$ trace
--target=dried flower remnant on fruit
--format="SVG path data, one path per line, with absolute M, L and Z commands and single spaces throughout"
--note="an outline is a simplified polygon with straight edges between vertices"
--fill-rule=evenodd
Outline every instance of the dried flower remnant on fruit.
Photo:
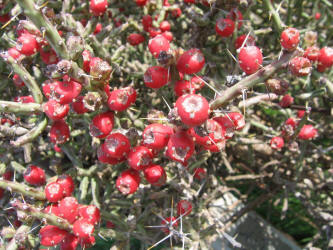
M 269 79 L 265 82 L 269 91 L 271 91 L 276 94 L 279 95 L 283 95 L 287 91 L 289 87 L 289 83 L 284 80 L 280 79 Z

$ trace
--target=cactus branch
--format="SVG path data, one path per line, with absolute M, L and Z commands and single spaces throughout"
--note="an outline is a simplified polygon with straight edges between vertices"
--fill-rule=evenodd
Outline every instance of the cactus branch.
M 11 144 L 16 147 L 18 147 L 30 142 L 31 142 L 40 135 L 45 128 L 46 128 L 47 122 L 47 118 L 44 117 L 36 126 L 27 133 L 22 136 L 18 138 L 14 141 L 11 141 Z
M 237 96 L 241 94 L 243 89 L 248 89 L 252 87 L 256 84 L 262 82 L 274 73 L 279 69 L 292 58 L 300 52 L 296 51 L 290 53 L 285 51 L 283 55 L 277 60 L 266 66 L 262 68 L 257 72 L 243 79 L 235 85 L 229 88 L 225 91 L 216 99 L 211 102 L 210 106 L 211 110 L 217 109 L 226 105 L 230 101 Z
M 16 182 L 9 181 L 5 180 L 0 180 L 0 188 L 4 188 L 4 189 L 8 188 L 15 192 L 19 193 L 25 196 L 28 196 L 34 198 L 38 200 L 46 200 L 44 192 L 38 190 L 38 189 L 27 186 L 27 185 Z
M 38 27 L 41 32 L 45 32 L 45 36 L 48 41 L 52 47 L 56 52 L 58 56 L 64 59 L 69 59 L 69 55 L 64 42 L 60 36 L 57 30 L 51 23 L 40 11 L 37 7 L 33 0 L 17 0 L 17 2 L 20 6 L 26 16 Z
M 16 199 L 12 202 L 12 206 L 17 209 L 22 211 L 35 218 L 47 223 L 48 224 L 53 225 L 65 230 L 70 231 L 72 230 L 72 225 L 66 220 L 53 214 L 44 213 L 37 208 L 31 205 L 22 202 Z
M 274 8 L 270 0 L 265 0 L 263 1 L 266 8 L 272 16 L 274 24 L 275 25 L 278 32 L 281 33 L 284 26 L 285 26 L 281 20 L 279 15 Z
M 22 80 L 29 89 L 36 103 L 42 103 L 43 99 L 43 96 L 41 91 L 37 83 L 33 77 L 31 75 L 25 68 L 24 66 L 13 59 L 12 57 L 8 56 L 6 59 L 6 60 L 11 66 L 14 72 L 19 75 Z
M 21 114 L 31 114 L 36 112 L 40 112 L 42 111 L 42 107 L 40 104 L 34 103 L 21 103 L 17 102 L 5 101 L 0 100 L 0 112 L 10 113 Z

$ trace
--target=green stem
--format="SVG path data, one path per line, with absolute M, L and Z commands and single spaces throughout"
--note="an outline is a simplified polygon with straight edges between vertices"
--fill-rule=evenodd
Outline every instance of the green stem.
M 101 208 L 101 205 L 99 199 L 99 185 L 97 180 L 95 176 L 94 178 L 91 178 L 91 188 L 93 200 L 94 205 L 99 208 Z
M 281 20 L 279 15 L 274 8 L 270 0 L 265 0 L 263 1 L 266 8 L 272 16 L 274 24 L 279 33 L 282 32 L 284 26 L 285 26 Z
M 43 96 L 38 84 L 37 83 L 35 80 L 22 64 L 19 63 L 12 58 L 13 57 L 8 56 L 6 59 L 6 60 L 11 66 L 14 72 L 19 75 L 22 80 L 28 88 L 32 95 L 35 101 L 35 102 L 39 104 L 43 102 Z
M 14 141 L 11 141 L 11 144 L 16 147 L 19 147 L 34 140 L 43 132 L 46 127 L 48 122 L 46 117 L 44 117 L 36 126 L 27 133 L 24 135 L 18 138 Z
M 51 23 L 41 12 L 33 0 L 16 0 L 17 2 L 20 6 L 24 13 L 38 28 L 42 33 L 45 32 L 45 36 L 48 41 L 53 49 L 55 50 L 58 56 L 64 59 L 69 59 L 69 55 L 64 42 L 60 36 L 57 30 Z
M 28 234 L 27 234 L 31 229 L 31 227 L 26 225 L 21 225 L 17 230 L 14 237 L 13 238 L 8 244 L 6 247 L 6 250 L 15 250 L 19 248 L 19 239 L 22 240 L 22 235 L 26 235 L 27 238 Z
M 252 87 L 256 84 L 262 82 L 269 77 L 279 69 L 292 58 L 300 53 L 297 51 L 291 53 L 287 52 L 283 52 L 285 53 L 280 57 L 280 59 L 275 61 L 268 65 L 262 68 L 255 73 L 243 79 L 239 82 L 225 91 L 216 99 L 211 102 L 210 107 L 211 110 L 217 109 L 226 105 L 230 101 L 238 95 L 242 94 L 242 90 L 246 89 L 250 89 Z
M 53 225 L 70 232 L 72 231 L 72 225 L 66 220 L 53 214 L 49 213 L 45 213 L 38 209 L 33 206 L 26 203 L 23 203 L 16 199 L 12 202 L 12 206 L 17 209 L 22 211 L 35 218 L 47 223 L 48 224 Z
M 32 197 L 38 200 L 46 200 L 44 192 L 37 190 L 39 189 L 32 188 L 24 184 L 21 184 L 21 183 L 4 180 L 0 180 L 0 188 L 6 189 L 7 188 L 8 188 L 15 192 L 22 194 L 22 195 Z
M 19 173 L 23 174 L 25 172 L 26 168 L 17 162 L 16 161 L 12 161 L 10 164 L 13 169 L 15 170 Z
M 42 111 L 42 107 L 40 104 L 34 103 L 21 103 L 17 102 L 5 101 L 0 100 L 0 112 L 12 113 L 19 114 L 31 114 L 36 112 L 40 112 Z

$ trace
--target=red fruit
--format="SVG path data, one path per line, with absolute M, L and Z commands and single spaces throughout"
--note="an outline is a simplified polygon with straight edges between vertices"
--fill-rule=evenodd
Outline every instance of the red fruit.
M 273 137 L 270 142 L 270 144 L 272 148 L 277 150 L 282 148 L 284 145 L 284 141 L 282 137 L 276 136 L 277 137 Z
M 0 16 L 0 23 L 4 24 L 8 22 L 10 19 L 10 17 L 8 13 L 7 14 L 1 15 Z
M 285 123 L 285 125 L 289 125 L 290 126 L 294 129 L 296 128 L 297 124 L 296 120 L 293 118 L 288 118 Z
M 160 88 L 168 83 L 170 79 L 170 75 L 169 71 L 165 68 L 160 66 L 152 66 L 148 68 L 144 74 L 144 82 L 146 86 L 155 89 Z
M 13 48 L 8 49 L 8 55 L 14 59 L 17 60 L 21 57 L 22 57 L 22 55 L 15 47 L 11 47 Z
M 144 130 L 142 134 L 143 138 L 143 145 L 151 149 L 160 150 L 164 148 L 167 144 L 171 135 L 173 134 L 173 129 L 169 126 L 157 123 L 155 123 L 147 126 Z
M 42 84 L 42 89 L 44 96 L 48 99 L 53 99 L 54 95 L 54 90 L 56 85 L 60 83 L 59 81 L 53 80 L 55 81 L 47 80 Z
M 314 138 L 318 136 L 318 132 L 317 129 L 314 128 L 313 125 L 304 125 L 301 129 L 298 135 L 298 138 L 304 140 L 309 140 Z
M 194 86 L 195 90 L 199 90 L 203 88 L 205 85 L 205 81 L 201 78 L 203 77 L 195 76 L 193 77 L 192 77 L 190 81 L 193 86 Z
M 83 206 L 80 206 L 78 212 L 79 210 L 79 216 L 83 218 L 88 220 L 89 223 L 94 224 L 98 224 L 101 218 L 100 214 L 100 210 L 94 205 L 87 205 Z
M 62 144 L 68 141 L 70 136 L 70 131 L 68 126 L 66 122 L 62 120 L 58 120 L 60 121 L 55 121 L 52 125 L 49 135 L 50 141 L 55 144 Z
M 148 0 L 135 0 L 135 2 L 137 5 L 138 6 L 142 6 L 146 5 L 147 1 Z
M 73 231 L 75 236 L 82 238 L 86 238 L 91 237 L 94 231 L 94 226 L 93 224 L 89 222 L 89 220 L 83 218 L 75 221 L 73 225 Z
M 13 81 L 16 87 L 20 88 L 24 86 L 25 86 L 25 84 L 19 76 L 20 75 L 14 74 L 13 79 Z
M 281 34 L 280 43 L 281 41 L 281 46 L 286 50 L 291 51 L 296 49 L 299 43 L 300 39 L 300 34 L 298 30 L 290 27 L 290 28 L 285 29 Z
M 205 128 L 199 127 L 190 128 L 188 132 L 194 139 L 196 143 L 205 147 L 209 147 L 225 139 L 224 135 L 226 133 L 225 132 L 220 124 L 216 121 L 212 119 L 208 119 L 205 125 Z
M 34 165 L 30 165 L 25 171 L 23 175 L 26 182 L 32 185 L 40 186 L 41 185 L 45 184 L 46 179 L 45 175 L 45 171 L 41 168 L 38 167 Z
M 312 66 L 310 60 L 304 57 L 295 57 L 289 61 L 289 69 L 293 75 L 298 76 L 304 76 L 308 75 L 311 71 L 312 70 Z
M 75 98 L 72 103 L 72 107 L 75 113 L 80 114 L 81 114 L 85 113 L 89 111 L 84 105 L 84 101 L 83 103 L 84 96 L 79 96 Z
M 56 204 L 52 204 L 48 206 L 44 209 L 44 213 L 51 214 L 53 214 L 59 217 L 60 217 L 59 204 L 60 203 L 54 203 Z
M 11 120 L 7 118 L 1 118 L 0 121 L 1 126 L 2 125 L 7 125 L 5 124 L 9 123 L 7 124 L 11 126 L 14 125 L 14 122 Z
M 318 20 L 320 19 L 321 15 L 321 13 L 317 12 L 315 14 L 315 19 Z
M 24 33 L 17 39 L 17 43 L 16 48 L 20 53 L 26 55 L 26 56 L 30 56 L 36 53 L 38 49 L 38 44 L 34 35 L 32 35 L 29 33 Z
M 67 104 L 62 105 L 55 100 L 50 100 L 43 105 L 43 110 L 48 117 L 53 120 L 60 120 L 62 119 L 68 114 L 69 110 L 69 105 Z
M 93 236 L 92 236 L 85 238 L 81 238 L 80 241 L 80 243 L 83 249 L 87 249 L 91 247 L 95 244 L 96 240 L 95 242 L 95 237 Z
M 128 163 L 131 168 L 138 171 L 142 170 L 146 167 L 150 165 L 151 165 L 153 159 L 153 155 L 151 151 L 147 147 L 143 146 L 137 146 L 133 148 L 132 148 L 128 156 Z
M 100 16 L 104 14 L 108 6 L 108 4 L 107 0 L 90 0 L 90 10 L 93 14 L 95 16 Z
M 168 0 L 163 0 L 163 6 L 170 6 L 170 2 L 169 4 Z
M 321 49 L 320 52 L 318 59 L 318 64 L 320 64 L 326 67 L 331 67 L 333 64 L 333 48 L 327 47 L 325 47 Z
M 191 213 L 192 209 L 192 203 L 186 200 L 180 200 L 177 204 L 177 212 L 178 216 L 185 216 Z
M 136 101 L 136 98 L 137 94 L 134 88 L 130 87 L 125 87 L 127 88 L 116 89 L 118 90 L 113 90 L 110 94 L 108 100 L 108 105 L 111 110 L 118 111 L 123 111 L 125 110 L 132 104 Z
M 64 190 L 60 183 L 52 182 L 48 184 L 47 184 L 44 191 L 45 193 L 46 199 L 50 202 L 57 202 L 63 198 L 64 196 Z
M 177 97 L 181 96 L 185 94 L 195 94 L 195 88 L 193 84 L 189 81 L 185 80 L 180 80 L 176 82 L 174 86 L 174 92 Z
M 74 98 L 76 98 L 80 93 L 82 88 L 81 84 L 73 80 L 69 80 L 71 81 L 62 81 L 64 82 L 56 81 L 54 83 L 54 98 L 61 104 L 68 104 L 72 102 Z
M 243 47 L 250 46 L 254 46 L 255 44 L 255 38 L 253 36 L 245 34 L 244 34 L 240 36 L 236 39 L 235 44 L 235 48 L 238 49 L 243 46 Z
M 193 94 L 188 94 L 182 96 L 178 98 L 175 104 L 175 108 L 177 109 L 177 112 L 182 122 L 186 125 L 190 127 L 198 126 L 205 122 L 208 118 L 209 112 L 209 105 L 207 100 L 203 97 L 199 95 Z
M 245 124 L 245 120 L 242 114 L 238 112 L 231 112 L 226 115 L 233 121 L 234 127 L 236 130 L 240 130 L 244 128 Z
M 235 27 L 235 24 L 233 20 L 229 19 L 219 18 L 216 23 L 215 28 L 216 31 L 218 35 L 219 35 L 222 37 L 228 37 L 232 35 L 234 31 Z
M 104 26 L 100 23 L 97 23 L 97 24 L 93 32 L 94 36 L 95 35 L 101 32 L 103 27 Z
M 71 196 L 74 190 L 75 186 L 74 182 L 71 176 L 64 174 L 59 176 L 58 177 L 56 181 L 58 183 L 63 187 L 64 191 L 64 195 L 67 196 Z
M 230 19 L 234 21 L 234 22 L 238 21 L 238 29 L 240 29 L 243 23 L 243 17 L 242 13 L 237 9 L 235 8 L 234 7 L 226 17 L 228 19 Z
M 318 72 L 322 72 L 320 73 L 326 72 L 324 71 L 328 68 L 327 67 L 319 63 L 317 64 L 317 68 L 316 68 Z
M 169 22 L 165 20 L 166 21 L 162 21 L 159 26 L 162 32 L 169 31 L 170 31 L 171 27 L 171 26 Z
M 161 35 L 164 37 L 170 42 L 173 40 L 173 36 L 172 32 L 168 31 L 164 31 Z
M 171 136 L 168 142 L 166 154 L 169 158 L 175 161 L 179 162 L 183 164 L 186 164 L 188 159 L 191 157 L 194 151 L 194 144 L 193 139 L 189 137 L 185 131 L 179 131 L 172 135 Z
M 119 191 L 123 194 L 126 195 L 134 193 L 138 189 L 140 182 L 140 177 L 138 172 L 132 169 L 128 169 L 128 170 L 123 171 L 117 179 L 116 182 L 116 186 Z
M 315 46 L 310 46 L 312 47 L 309 47 L 305 50 L 304 57 L 309 59 L 309 60 L 313 62 L 317 61 L 320 55 L 320 50 L 319 48 Z
M 145 37 L 142 35 L 137 33 L 133 33 L 131 34 L 127 37 L 127 41 L 133 46 L 135 46 L 145 41 Z
M 172 230 L 177 227 L 178 227 L 178 219 L 177 221 L 176 217 L 168 217 L 164 219 L 163 219 L 161 223 L 162 226 L 165 226 L 160 229 L 166 234 L 169 234 L 170 232 L 170 230 Z
M 53 64 L 59 63 L 58 62 L 59 60 L 55 51 L 51 48 L 47 50 L 41 49 L 39 50 L 40 54 L 40 56 L 43 62 L 48 65 Z
M 115 227 L 115 225 L 111 222 L 113 221 L 107 221 L 106 223 L 106 227 L 110 229 L 116 228 Z
M 282 135 L 286 138 L 288 138 L 294 134 L 294 131 L 297 125 L 297 123 L 295 119 L 293 118 L 288 118 L 282 128 Z
M 83 70 L 88 73 L 90 72 L 90 61 L 92 57 L 90 51 L 86 50 L 85 49 L 82 53 L 83 63 Z
M 185 3 L 190 3 L 191 4 L 195 3 L 195 0 L 184 0 Z
M 69 222 L 72 223 L 76 220 L 78 215 L 79 215 L 79 209 L 78 211 L 79 205 L 75 197 L 66 197 L 59 201 L 59 207 L 58 205 L 59 212 L 59 216 L 65 219 Z
M 130 143 L 128 138 L 124 135 L 120 133 L 113 133 L 106 137 L 105 143 L 105 147 L 104 149 L 112 158 L 121 159 L 127 156 L 130 150 Z
M 149 32 L 149 36 L 152 38 L 156 37 L 157 35 L 161 35 L 162 33 L 163 32 L 159 29 L 154 27 L 150 27 L 148 31 Z
M 148 45 L 149 50 L 154 57 L 157 59 L 162 51 L 167 52 L 168 52 L 170 48 L 170 44 L 168 40 L 162 35 L 158 35 L 153 38 L 149 40 Z
M 145 31 L 148 32 L 150 27 L 152 27 L 152 24 L 153 20 L 151 16 L 150 15 L 146 15 L 142 17 L 142 24 Z
M 47 225 L 42 228 L 41 228 L 39 232 L 40 240 L 41 245 L 49 247 L 55 246 L 65 239 L 64 238 L 69 234 L 66 230 L 63 230 L 55 226 L 51 225 Z
M 125 160 L 125 158 L 119 159 L 114 158 L 110 156 L 107 152 L 106 148 L 106 144 L 104 143 L 98 148 L 97 153 L 98 160 L 103 163 L 110 164 L 114 165 L 119 163 Z
M 89 127 L 90 133 L 93 136 L 99 138 L 104 138 L 111 133 L 112 130 L 114 125 L 114 113 L 111 111 L 107 111 L 109 112 L 102 113 L 95 116 L 92 121 Z
M 161 186 L 165 184 L 167 176 L 165 171 L 164 168 L 159 165 L 150 165 L 144 169 L 144 174 L 145 178 L 151 185 L 156 186 Z
M 24 103 L 33 103 L 35 102 L 34 98 L 30 95 L 28 96 L 23 96 L 15 97 L 14 100 L 15 102 Z
M 180 8 L 175 8 L 174 11 L 173 9 L 171 13 L 173 17 L 177 18 L 181 16 L 182 12 Z
M 207 174 L 207 170 L 203 168 L 195 168 L 194 171 L 194 177 L 193 175 L 194 179 L 195 179 L 199 181 L 200 181 L 206 178 Z
M 295 99 L 291 96 L 287 94 L 285 95 L 284 95 L 280 102 L 279 101 L 279 105 L 283 108 L 286 108 L 293 104 L 294 100 Z
M 239 62 L 239 64 L 241 68 L 245 73 L 249 75 L 255 73 L 260 67 L 263 61 L 263 56 L 261 51 L 258 47 L 254 46 L 246 46 L 248 47 L 243 47 L 240 51 L 238 56 Z
M 202 69 L 205 64 L 205 59 L 203 55 L 199 49 L 190 49 L 182 54 L 178 60 L 177 63 L 177 70 L 182 73 L 187 74 L 193 74 L 198 72 Z
M 305 113 L 305 110 L 298 110 L 297 115 L 297 117 L 301 119 L 301 117 L 302 119 Z
M 232 138 L 233 135 L 235 130 L 235 126 L 233 121 L 230 117 L 226 116 L 221 116 L 223 117 L 214 117 L 213 120 L 217 121 L 222 127 L 225 132 L 225 138 L 228 139 Z
M 5 180 L 10 181 L 13 177 L 13 171 L 8 170 L 8 172 L 7 170 L 4 174 L 3 172 L 2 178 Z
M 0 189 L 0 199 L 2 199 L 4 194 L 4 192 L 5 190 L 1 188 Z
M 64 239 L 60 244 L 60 250 L 76 250 L 79 243 L 79 238 L 77 237 L 73 234 L 67 234 L 67 235 Z

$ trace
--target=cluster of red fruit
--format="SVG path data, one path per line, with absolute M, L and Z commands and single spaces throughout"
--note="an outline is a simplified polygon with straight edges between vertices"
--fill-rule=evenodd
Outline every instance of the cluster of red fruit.
M 75 249 L 79 243 L 83 247 L 89 247 L 95 244 L 95 239 L 93 235 L 96 223 L 97 225 L 100 220 L 100 211 L 95 205 L 83 205 L 79 204 L 75 197 L 71 196 L 74 190 L 74 183 L 71 177 L 67 175 L 63 175 L 58 177 L 56 181 L 48 183 L 45 188 L 45 195 L 48 201 L 53 203 L 44 209 L 44 212 L 53 214 L 66 220 L 72 225 L 72 233 L 53 225 L 45 225 L 40 231 L 41 244 L 45 246 L 55 246 L 60 244 L 60 249 Z
M 289 64 L 289 68 L 292 73 L 297 76 L 305 76 L 309 74 L 311 70 L 312 64 L 316 64 L 318 72 L 323 72 L 329 68 L 333 65 L 333 49 L 329 47 L 324 47 L 320 49 L 316 46 L 307 47 L 303 55 L 303 56 L 293 58 Z M 280 41 L 282 46 L 285 50 L 292 51 L 296 49 L 300 41 L 300 34 L 298 30 L 294 28 L 287 28 L 282 32 Z
M 296 118 L 288 118 L 282 127 L 281 136 L 277 136 L 272 138 L 270 143 L 272 148 L 275 149 L 279 150 L 284 146 L 284 142 L 286 141 L 290 141 L 290 140 L 294 134 L 298 126 L 300 119 L 304 116 L 305 112 L 306 111 L 300 110 L 298 113 L 298 119 Z M 318 136 L 318 132 L 316 128 L 315 129 L 313 125 L 309 124 L 307 125 L 303 125 L 298 134 L 298 138 L 302 140 L 309 140 L 314 138 Z
M 172 216 L 164 218 L 163 217 L 161 224 L 163 227 L 161 228 L 162 230 L 165 234 L 169 234 L 171 229 L 177 228 L 179 224 L 179 220 L 188 215 L 192 212 L 192 203 L 186 200 L 180 200 L 177 204 L 177 213 L 178 217 Z
M 55 246 L 60 244 L 60 249 L 76 249 L 77 245 L 80 244 L 84 247 L 89 247 L 95 243 L 95 239 L 93 235 L 95 225 L 100 221 L 100 211 L 95 205 L 80 205 L 74 197 L 71 197 L 75 187 L 73 179 L 68 175 L 62 175 L 57 177 L 55 181 L 51 182 L 46 185 L 44 190 L 46 199 L 53 204 L 44 208 L 44 213 L 51 213 L 66 220 L 73 225 L 73 234 L 54 225 L 45 225 L 40 231 L 41 244 L 45 246 Z M 35 186 L 40 186 L 45 184 L 46 180 L 46 176 L 43 169 L 34 165 L 30 165 L 23 174 L 24 180 L 29 184 Z M 3 175 L 3 179 L 10 180 L 12 177 L 12 171 L 8 171 Z

